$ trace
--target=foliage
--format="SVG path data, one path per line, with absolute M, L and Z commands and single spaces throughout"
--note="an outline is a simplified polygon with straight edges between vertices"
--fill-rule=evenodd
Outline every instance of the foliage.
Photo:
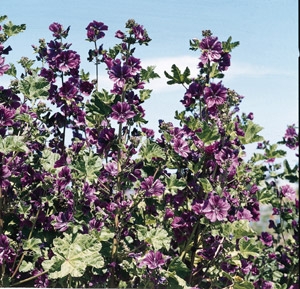
M 155 131 L 147 126 L 146 114 L 142 105 L 151 95 L 152 90 L 144 87 L 153 79 L 159 77 L 154 66 L 143 68 L 140 59 L 133 56 L 138 45 L 148 45 L 151 40 L 143 26 L 130 19 L 125 25 L 126 31 L 117 31 L 115 35 L 120 43 L 106 50 L 100 42 L 108 28 L 103 22 L 93 21 L 86 26 L 87 39 L 94 47 L 88 51 L 88 61 L 95 63 L 96 79 L 90 79 L 90 74 L 80 69 L 80 56 L 66 41 L 71 28 L 64 29 L 58 22 L 48 26 L 54 37 L 48 42 L 42 39 L 34 47 L 35 61 L 24 57 L 18 62 L 24 71 L 19 75 L 15 64 L 6 65 L 4 56 L 12 49 L 4 46 L 10 37 L 24 30 L 26 25 L 3 24 L 0 30 L 0 75 L 7 74 L 13 78 L 8 88 L 0 86 L 0 272 L 1 286 L 51 287 L 186 288 L 287 288 L 297 288 L 299 256 L 298 222 L 299 204 L 297 193 L 292 185 L 298 182 L 298 165 L 292 167 L 287 160 L 280 162 L 276 159 L 285 157 L 286 153 L 280 146 L 285 145 L 287 149 L 298 149 L 298 134 L 295 125 L 289 126 L 282 140 L 272 145 L 259 134 L 263 128 L 253 121 L 253 113 L 238 114 L 242 96 L 223 85 L 221 80 L 230 66 L 231 51 L 240 44 L 229 39 L 221 42 L 208 30 L 203 31 L 203 38 L 190 40 L 191 50 L 200 52 L 199 75 L 192 79 L 188 66 L 182 73 L 174 63 L 170 73 L 165 72 L 169 85 L 181 84 L 186 90 L 181 101 L 184 110 L 174 112 L 179 126 L 159 120 L 159 137 L 155 137 Z M 113 86 L 110 91 L 100 89 L 98 65 L 105 65 Z M 272 207 L 268 229 L 259 231 L 255 225 L 260 221 L 262 204 Z M 246 145 L 257 142 L 258 150 L 247 161 L 245 157 Z M 1 16 L 0 22 L 7 21 L 7 16 Z

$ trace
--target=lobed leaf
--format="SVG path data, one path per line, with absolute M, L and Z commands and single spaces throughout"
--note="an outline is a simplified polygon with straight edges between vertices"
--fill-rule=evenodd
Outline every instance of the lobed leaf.
M 73 277 L 82 277 L 86 269 L 86 267 L 90 266 L 96 268 L 102 268 L 104 265 L 104 260 L 100 254 L 101 247 L 101 243 L 94 237 L 90 235 L 86 234 L 79 234 L 75 236 L 67 234 L 65 233 L 63 238 L 58 238 L 54 239 L 53 244 L 54 245 L 53 250 L 54 256 L 49 260 L 45 260 L 42 264 L 45 270 L 49 270 L 49 278 L 51 279 L 62 278 L 69 275 Z
M 26 77 L 19 82 L 19 89 L 24 95 L 26 97 L 30 100 L 34 100 L 47 99 L 47 98 L 49 94 L 48 90 L 50 89 L 50 85 L 46 78 L 42 78 L 44 77 L 34 76 L 31 75 Z

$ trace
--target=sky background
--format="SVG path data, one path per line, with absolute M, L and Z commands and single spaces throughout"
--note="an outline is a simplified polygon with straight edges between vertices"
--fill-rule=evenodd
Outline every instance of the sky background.
M 67 42 L 72 43 L 72 49 L 81 54 L 82 68 L 94 74 L 94 65 L 87 62 L 87 51 L 93 46 L 86 40 L 86 26 L 93 20 L 104 22 L 109 27 L 103 42 L 105 49 L 119 42 L 114 36 L 117 30 L 125 30 L 125 24 L 128 19 L 133 19 L 146 28 L 151 39 L 149 46 L 137 46 L 135 57 L 141 58 L 143 66 L 154 65 L 161 78 L 153 81 L 145 88 L 153 89 L 152 97 L 145 103 L 146 119 L 149 120 L 148 127 L 157 128 L 158 120 L 173 121 L 175 110 L 183 110 L 180 102 L 185 90 L 179 85 L 167 86 L 163 71 L 171 72 L 172 63 L 183 69 L 187 66 L 191 69 L 193 75 L 197 75 L 197 65 L 199 61 L 199 52 L 189 51 L 189 40 L 193 38 L 202 38 L 202 30 L 210 29 L 221 41 L 226 41 L 230 35 L 234 41 L 239 41 L 240 45 L 232 51 L 231 66 L 225 75 L 222 83 L 245 97 L 239 110 L 246 113 L 253 112 L 255 122 L 264 127 L 261 134 L 268 140 L 275 142 L 282 139 L 287 125 L 295 123 L 298 127 L 299 77 L 298 71 L 299 37 L 298 0 L 148 0 L 62 0 L 43 1 L 39 0 L 0 0 L 0 15 L 6 15 L 15 24 L 26 24 L 27 28 L 25 32 L 12 38 L 6 43 L 14 49 L 6 58 L 6 63 L 16 63 L 23 55 L 35 60 L 31 44 L 38 45 L 39 38 L 45 38 L 47 42 L 53 38 L 48 28 L 51 23 L 58 22 L 66 28 L 71 26 Z M 111 84 L 105 75 L 104 65 L 100 81 L 103 87 L 110 89 Z M 5 79 L 1 78 L 0 85 L 4 85 Z

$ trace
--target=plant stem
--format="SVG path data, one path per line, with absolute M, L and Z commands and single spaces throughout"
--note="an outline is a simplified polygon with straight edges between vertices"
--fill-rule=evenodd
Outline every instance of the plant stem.
M 99 66 L 98 68 L 99 64 L 98 51 L 97 45 L 95 40 L 94 45 L 95 45 L 96 61 L 95 63 L 96 67 L 96 91 L 98 91 L 98 87 L 99 73 Z
M 41 276 L 47 273 L 48 273 L 48 271 L 44 271 L 36 275 L 20 281 L 15 283 L 11 285 L 12 287 L 17 286 L 24 283 L 35 279 L 36 278 Z

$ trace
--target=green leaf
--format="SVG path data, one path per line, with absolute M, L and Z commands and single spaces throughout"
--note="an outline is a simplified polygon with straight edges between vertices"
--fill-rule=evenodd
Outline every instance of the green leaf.
M 267 148 L 265 150 L 265 154 L 266 158 L 270 159 L 273 158 L 280 158 L 285 156 L 286 155 L 286 151 L 282 150 L 278 150 L 278 145 L 276 144 L 272 144 L 274 145 L 271 145 Z
M 10 65 L 10 68 L 4 73 L 7 75 L 12 76 L 16 78 L 17 76 L 17 71 L 15 65 L 12 63 L 8 64 Z
M 19 25 L 15 25 L 10 21 L 9 21 L 5 24 L 3 24 L 2 28 L 5 34 L 9 37 L 10 37 L 26 30 L 26 25 L 24 24 Z
M 235 282 L 233 286 L 233 289 L 254 289 L 254 285 L 250 282 L 246 281 L 243 281 L 239 282 Z
M 231 223 L 222 223 L 221 228 L 222 226 L 222 234 L 228 239 L 233 238 L 231 239 L 235 242 L 236 239 L 239 239 L 245 237 L 254 237 L 255 235 L 255 233 L 253 229 L 249 226 L 249 222 L 246 220 L 239 220 Z
M 141 148 L 140 152 L 140 156 L 148 162 L 151 162 L 153 158 L 160 158 L 164 160 L 166 159 L 166 157 L 165 153 L 161 147 L 158 144 L 150 142 L 150 141 L 148 138 L 147 141 L 145 143 Z
M 165 274 L 168 279 L 168 285 L 167 289 L 174 289 L 172 288 L 181 289 L 188 289 L 189 287 L 187 285 L 186 281 L 182 278 L 177 275 L 176 272 L 174 272 L 166 271 Z
M 183 278 L 190 272 L 190 270 L 187 266 L 181 259 L 180 257 L 174 257 L 171 262 L 168 268 L 169 271 L 172 272 L 176 272 L 177 275 Z
M 47 98 L 49 94 L 48 90 L 50 89 L 50 85 L 48 81 L 44 78 L 39 76 L 33 76 L 31 75 L 26 77 L 19 82 L 19 89 L 24 95 L 26 97 L 31 101 L 43 99 L 47 99 Z
M 219 71 L 218 67 L 218 63 L 213 63 L 210 70 L 209 77 L 212 78 L 223 78 L 224 76 L 224 74 Z
M 152 90 L 148 89 L 142 89 L 144 90 L 140 90 L 140 99 L 143 103 L 146 99 L 149 99 L 151 94 Z
M 193 39 L 189 41 L 190 47 L 189 49 L 193 51 L 195 51 L 199 49 L 200 41 L 199 39 Z
M 3 15 L 1 16 L 0 17 L 0 23 L 4 21 L 5 19 L 6 21 L 8 17 L 6 16 L 8 15 Z
M 202 122 L 201 125 L 201 129 L 203 130 L 199 133 L 196 133 L 199 138 L 204 142 L 207 144 L 209 144 L 220 138 L 219 130 L 218 129 L 216 125 L 211 125 L 206 122 Z
M 97 180 L 99 173 L 99 172 L 102 167 L 102 162 L 98 155 L 94 155 L 91 151 L 90 154 L 81 156 L 78 158 L 73 167 L 77 172 L 78 174 L 78 178 L 80 178 L 87 179 L 89 183 L 92 183 Z
M 150 80 L 151 79 L 160 78 L 160 76 L 156 73 L 154 72 L 155 66 L 149 66 L 145 69 L 142 69 L 141 72 L 141 80 L 144 81 L 148 82 L 149 84 Z
M 3 139 L 1 135 L 0 138 L 0 149 L 1 153 L 6 154 L 12 152 L 27 152 L 28 150 L 23 136 L 18 136 L 14 135 L 12 136 L 8 136 Z
M 224 52 L 230 53 L 232 50 L 233 49 L 238 46 L 239 46 L 240 42 L 239 44 L 239 41 L 234 42 L 230 42 L 232 41 L 232 37 L 230 36 L 226 42 L 222 42 L 222 48 Z
M 34 269 L 34 266 L 32 262 L 28 262 L 24 260 L 23 260 L 20 266 L 19 271 L 22 272 L 28 272 Z
M 257 124 L 256 124 L 250 120 L 249 120 L 246 125 L 246 126 L 243 127 L 245 134 L 243 137 L 240 137 L 242 144 L 246 144 L 262 141 L 265 139 L 263 137 L 258 135 L 259 132 L 263 130 L 263 127 L 262 127 Z
M 245 238 L 241 238 L 239 242 L 239 245 L 240 253 L 243 257 L 247 259 L 250 256 L 258 257 L 261 253 L 261 242 L 256 240 L 252 238 L 248 238 L 247 241 Z
M 267 188 L 262 188 L 264 189 L 260 189 L 256 194 L 258 201 L 263 204 L 270 204 L 273 200 L 277 198 L 275 193 L 274 190 Z
M 87 111 L 87 118 L 92 124 L 101 123 L 102 120 L 111 113 L 111 106 L 114 102 L 115 96 L 110 94 L 105 90 L 104 89 L 100 92 L 96 90 L 92 95 L 90 103 L 86 103 Z
M 207 178 L 200 178 L 199 180 L 205 193 L 211 192 L 213 189 L 213 188 L 210 182 Z
M 108 241 L 113 239 L 115 234 L 114 232 L 111 232 L 109 228 L 105 227 L 103 227 L 100 232 L 99 240 L 102 241 Z
M 171 174 L 169 178 L 166 178 L 166 190 L 171 193 L 174 194 L 176 194 L 178 190 L 183 190 L 186 186 L 186 181 L 183 179 L 178 179 L 176 175 L 175 174 Z
M 160 227 L 154 228 L 149 228 L 145 226 L 141 225 L 136 225 L 136 228 L 138 232 L 138 236 L 139 240 L 143 240 L 153 246 L 154 250 L 159 250 L 164 247 L 168 250 L 169 250 L 170 245 L 171 237 L 169 236 L 167 231 Z
M 63 238 L 58 238 L 54 239 L 52 248 L 54 255 L 50 260 L 45 260 L 42 264 L 45 270 L 49 270 L 49 279 L 57 279 L 62 278 L 69 275 L 73 277 L 82 277 L 84 274 L 87 267 L 90 266 L 96 268 L 102 268 L 104 265 L 104 260 L 100 254 L 101 247 L 101 243 L 97 239 L 91 235 L 87 234 L 80 234 L 73 236 L 65 233 Z
M 23 244 L 23 249 L 26 251 L 32 251 L 39 255 L 41 254 L 40 244 L 43 242 L 40 239 L 36 238 L 30 238 L 29 240 L 25 240 Z
M 167 84 L 171 85 L 172 84 L 188 84 L 192 81 L 188 78 L 190 75 L 190 70 L 187 66 L 183 73 L 182 74 L 180 70 L 174 63 L 171 68 L 171 72 L 173 73 L 173 76 L 172 76 L 165 71 L 164 73 L 167 78 L 172 80 L 167 81 Z
M 60 156 L 58 153 L 55 153 L 49 150 L 45 149 L 44 151 L 43 149 L 41 160 L 40 159 L 41 164 L 46 171 L 51 173 L 55 173 L 57 170 L 54 166 L 55 162 L 59 160 Z

